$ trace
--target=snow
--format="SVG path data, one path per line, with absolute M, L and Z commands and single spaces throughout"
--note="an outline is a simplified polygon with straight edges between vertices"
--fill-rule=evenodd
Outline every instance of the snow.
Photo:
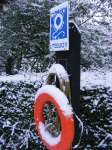
M 39 124 L 40 135 L 41 134 L 43 139 L 50 145 L 52 146 L 58 144 L 59 143 L 61 138 L 61 134 L 57 137 L 53 137 L 46 129 L 45 125 L 41 122 Z
M 108 133 L 106 137 L 104 137 L 106 138 L 102 140 L 97 147 L 100 148 L 104 148 L 108 145 L 105 143 L 107 139 L 108 139 L 112 140 L 112 134 Z
M 53 73 L 56 74 L 61 78 L 67 81 L 69 80 L 68 74 L 62 65 L 58 64 L 53 64 L 49 70 L 49 73 Z
M 37 81 L 41 81 L 44 77 L 45 73 L 36 73 L 32 72 L 34 73 L 29 72 L 27 73 L 28 72 L 24 73 L 23 72 L 15 75 L 1 75 L 0 78 L 0 82 L 13 82 L 28 81 L 33 82 Z
M 105 71 L 91 71 L 81 72 L 81 89 L 85 87 L 86 88 L 90 89 L 92 88 L 101 86 L 102 87 L 112 88 L 112 71 L 107 71 L 103 70 Z
M 107 87 L 112 88 L 112 71 L 109 71 L 105 70 L 103 71 L 90 71 L 82 72 L 81 70 L 81 89 L 84 88 L 93 89 L 91 88 L 102 86 L 100 87 L 104 86 Z M 26 72 L 27 73 L 22 72 L 21 73 L 14 75 L 1 75 L 0 78 L 0 82 L 17 82 L 24 81 L 33 82 L 37 81 L 41 82 L 42 80 L 45 81 L 48 73 L 36 73 L 32 72 L 34 73 Z M 69 78 L 69 77 L 63 66 L 62 66 L 59 64 L 55 64 L 50 68 L 49 73 L 57 73 L 59 76 L 60 77 L 65 79 L 66 80 L 70 79 Z
M 68 116 L 68 117 L 72 115 L 73 114 L 71 105 L 69 105 L 69 102 L 67 98 L 63 92 L 62 92 L 57 88 L 53 85 L 44 85 L 43 87 L 39 89 L 37 93 L 36 98 L 36 100 L 38 96 L 43 93 L 49 93 L 49 95 L 51 95 L 54 99 L 55 97 L 55 99 L 61 110 L 66 117 Z
M 31 6 L 41 8 L 42 6 L 36 3 L 31 3 Z

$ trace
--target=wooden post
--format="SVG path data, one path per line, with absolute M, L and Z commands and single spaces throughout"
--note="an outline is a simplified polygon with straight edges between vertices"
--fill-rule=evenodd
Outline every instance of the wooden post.
M 76 26 L 74 22 L 70 22 L 69 25 L 69 51 L 57 51 L 56 54 L 56 59 L 57 63 L 59 63 L 63 65 L 67 71 L 69 75 L 70 80 L 71 94 L 71 101 L 74 112 L 79 116 L 80 116 L 80 49 L 81 37 L 77 27 Z M 73 118 L 75 119 L 75 143 L 73 144 L 77 143 L 77 142 L 79 138 L 79 132 L 78 123 L 76 119 L 77 118 Z

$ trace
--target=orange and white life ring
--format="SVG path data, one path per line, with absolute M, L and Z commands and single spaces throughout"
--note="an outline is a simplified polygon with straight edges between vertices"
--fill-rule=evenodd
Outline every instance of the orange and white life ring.
M 74 137 L 74 121 L 72 109 L 71 105 L 70 105 L 68 100 L 64 93 L 59 89 L 57 88 L 53 85 L 46 85 L 39 89 L 39 90 L 37 94 L 36 99 L 34 106 L 34 117 L 36 125 L 37 132 L 38 132 L 43 143 L 49 150 L 69 150 L 72 144 Z M 43 114 L 44 105 L 49 102 L 52 103 L 55 107 L 57 109 L 58 115 L 60 119 L 61 129 L 60 133 L 57 137 L 53 137 L 50 133 L 46 128 L 46 126 Z

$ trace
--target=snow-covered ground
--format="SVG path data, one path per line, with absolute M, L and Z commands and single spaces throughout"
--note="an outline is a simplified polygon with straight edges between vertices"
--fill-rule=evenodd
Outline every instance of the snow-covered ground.
M 87 71 L 85 72 L 81 72 L 81 89 L 85 87 L 86 88 L 93 88 L 99 86 L 103 86 L 112 88 L 112 71 Z M 1 81 L 6 82 L 4 81 L 11 82 L 15 82 L 24 81 L 31 82 L 40 81 L 44 81 L 46 79 L 47 73 L 19 73 L 19 74 L 7 76 L 8 75 L 4 75 L 0 76 L 0 83 Z
M 97 87 L 102 86 L 103 86 L 112 88 L 112 72 L 110 71 L 88 71 L 84 72 L 81 72 L 81 88 L 85 88 L 84 87 L 88 89 L 93 88 L 99 86 Z
M 45 79 L 46 75 L 45 73 L 36 73 L 32 72 L 34 73 L 28 72 L 24 73 L 26 72 L 21 72 L 21 73 L 14 75 L 1 75 L 0 78 L 0 83 L 1 81 L 4 82 L 18 82 L 22 81 L 25 82 L 23 81 L 30 82 L 41 81 Z

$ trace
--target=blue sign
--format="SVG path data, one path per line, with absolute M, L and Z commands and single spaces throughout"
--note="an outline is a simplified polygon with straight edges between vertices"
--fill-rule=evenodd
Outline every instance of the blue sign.
M 51 40 L 55 40 L 60 39 L 67 38 L 67 8 L 63 8 L 62 10 L 59 10 L 54 13 L 51 17 L 51 37 L 50 35 Z
M 69 39 L 68 24 L 68 2 L 66 2 L 58 6 L 51 9 L 50 20 L 50 50 L 53 51 L 59 51 L 68 50 L 69 48 Z

